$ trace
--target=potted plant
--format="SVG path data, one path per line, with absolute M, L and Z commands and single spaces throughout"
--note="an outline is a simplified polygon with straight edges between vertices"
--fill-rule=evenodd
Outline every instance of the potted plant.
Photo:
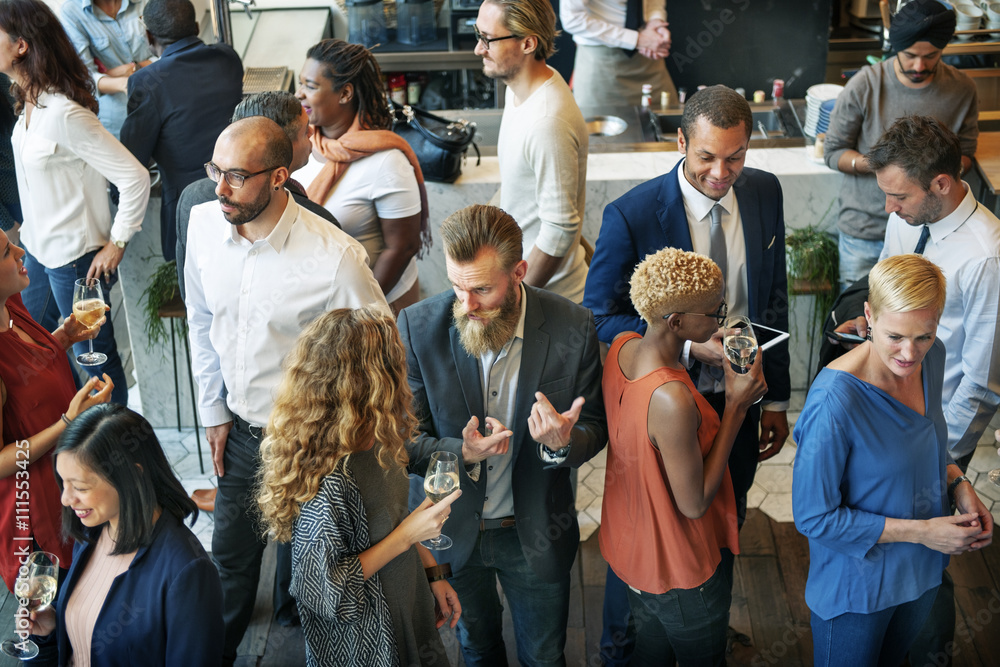
M 169 341 L 170 337 L 160 316 L 160 308 L 180 299 L 176 263 L 172 260 L 161 264 L 155 269 L 150 278 L 146 288 L 139 299 L 143 304 L 144 328 L 147 339 L 147 349 L 151 349 L 156 343 L 165 343 Z
M 788 291 L 790 295 L 814 295 L 815 299 L 810 319 L 811 326 L 807 337 L 811 343 L 815 332 L 821 327 L 837 296 L 837 283 L 839 276 L 839 261 L 838 244 L 835 236 L 812 225 L 794 230 L 786 235 L 786 264 L 789 284 Z

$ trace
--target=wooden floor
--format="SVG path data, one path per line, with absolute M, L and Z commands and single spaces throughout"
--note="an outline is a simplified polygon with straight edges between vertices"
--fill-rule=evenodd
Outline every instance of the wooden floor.
M 736 559 L 731 626 L 751 637 L 752 647 L 737 646 L 729 660 L 729 667 L 812 666 L 812 644 L 808 613 L 803 597 L 808 565 L 808 545 L 791 523 L 778 523 L 757 510 L 751 510 L 741 534 L 742 554 Z M 958 667 L 1000 667 L 1000 544 L 995 543 L 983 551 L 953 558 L 949 569 L 955 582 L 957 613 L 953 666 Z M 589 667 L 599 665 L 598 655 L 606 564 L 600 554 L 596 534 L 583 544 L 573 570 L 566 659 L 570 667 Z M 268 596 L 263 594 L 258 614 L 243 647 L 255 655 L 244 655 L 237 663 L 238 667 L 301 667 L 305 662 L 301 628 L 284 628 L 269 622 Z M 0 604 L 0 628 L 13 628 L 14 603 L 9 597 Z M 517 664 L 513 636 L 508 616 L 504 630 L 510 665 Z M 454 665 L 463 665 L 454 638 L 449 632 L 445 636 Z M 0 666 L 13 665 L 17 662 L 2 658 Z

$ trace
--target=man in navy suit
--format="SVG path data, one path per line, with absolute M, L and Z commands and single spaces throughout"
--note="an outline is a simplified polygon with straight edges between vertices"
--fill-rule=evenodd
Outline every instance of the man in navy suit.
M 607 442 L 607 428 L 601 393 L 601 367 L 598 340 L 590 312 L 566 299 L 523 283 L 528 264 L 522 258 L 522 232 L 512 217 L 497 207 L 474 205 L 454 213 L 441 226 L 447 273 L 454 289 L 402 310 L 398 324 L 407 355 L 408 377 L 420 426 L 417 439 L 408 447 L 411 471 L 424 476 L 432 453 L 444 449 L 458 455 L 462 497 L 453 504 L 446 532 L 455 545 L 434 555 L 454 573 L 451 582 L 463 605 L 459 636 L 467 665 L 507 665 L 497 588 L 498 577 L 512 615 L 519 661 L 530 665 L 564 665 L 571 568 L 580 541 L 569 471 L 595 455 Z
M 128 81 L 128 113 L 121 131 L 121 142 L 145 165 L 153 158 L 159 166 L 162 180 L 161 209 L 161 237 L 163 257 L 168 260 L 174 259 L 176 239 L 175 211 L 180 194 L 187 185 L 205 176 L 204 164 L 211 159 L 216 140 L 227 126 L 235 108 L 242 98 L 243 69 L 239 56 L 226 44 L 205 45 L 197 36 L 199 32 L 191 0 L 150 0 L 142 15 L 154 53 L 160 56 L 159 60 L 131 75 Z
M 646 327 L 629 300 L 629 280 L 636 265 L 648 254 L 669 246 L 710 256 L 723 268 L 729 314 L 747 316 L 754 322 L 787 332 L 788 326 L 782 191 L 775 175 L 744 166 L 752 125 L 751 109 L 743 97 L 721 84 L 699 91 L 687 101 L 678 135 L 678 149 L 685 157 L 672 171 L 636 187 L 606 207 L 585 290 L 584 305 L 594 311 L 599 338 L 607 344 L 623 331 L 645 332 Z M 742 524 L 746 509 L 746 496 L 755 476 L 757 463 L 778 453 L 789 433 L 786 415 L 790 393 L 788 346 L 784 342 L 764 353 L 764 374 L 769 390 L 762 405 L 749 411 L 734 444 L 729 466 Z M 724 363 L 720 333 L 704 344 L 690 344 L 681 359 L 688 364 L 696 385 L 721 416 L 725 404 L 724 385 L 711 369 Z

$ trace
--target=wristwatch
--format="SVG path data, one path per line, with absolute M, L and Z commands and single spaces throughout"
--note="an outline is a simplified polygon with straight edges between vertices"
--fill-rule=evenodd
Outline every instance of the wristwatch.
M 117 240 L 112 238 L 111 241 L 114 245 L 120 249 L 124 250 L 125 249 L 128 242 L 127 241 Z
M 966 475 L 961 475 L 952 480 L 952 482 L 948 485 L 947 490 L 948 496 L 950 499 L 954 497 L 954 493 L 957 486 L 963 482 L 969 482 L 971 485 L 971 482 Z

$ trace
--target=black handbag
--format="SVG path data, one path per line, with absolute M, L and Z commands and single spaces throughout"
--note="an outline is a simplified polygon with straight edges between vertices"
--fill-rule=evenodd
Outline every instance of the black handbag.
M 470 143 L 475 150 L 477 155 L 477 167 L 481 161 L 478 147 L 473 141 L 476 131 L 476 124 L 462 119 L 452 121 L 409 105 L 403 105 L 393 102 L 392 106 L 393 124 L 393 131 L 405 139 L 411 146 L 415 153 L 426 181 L 452 183 L 459 177 L 463 160 Z

